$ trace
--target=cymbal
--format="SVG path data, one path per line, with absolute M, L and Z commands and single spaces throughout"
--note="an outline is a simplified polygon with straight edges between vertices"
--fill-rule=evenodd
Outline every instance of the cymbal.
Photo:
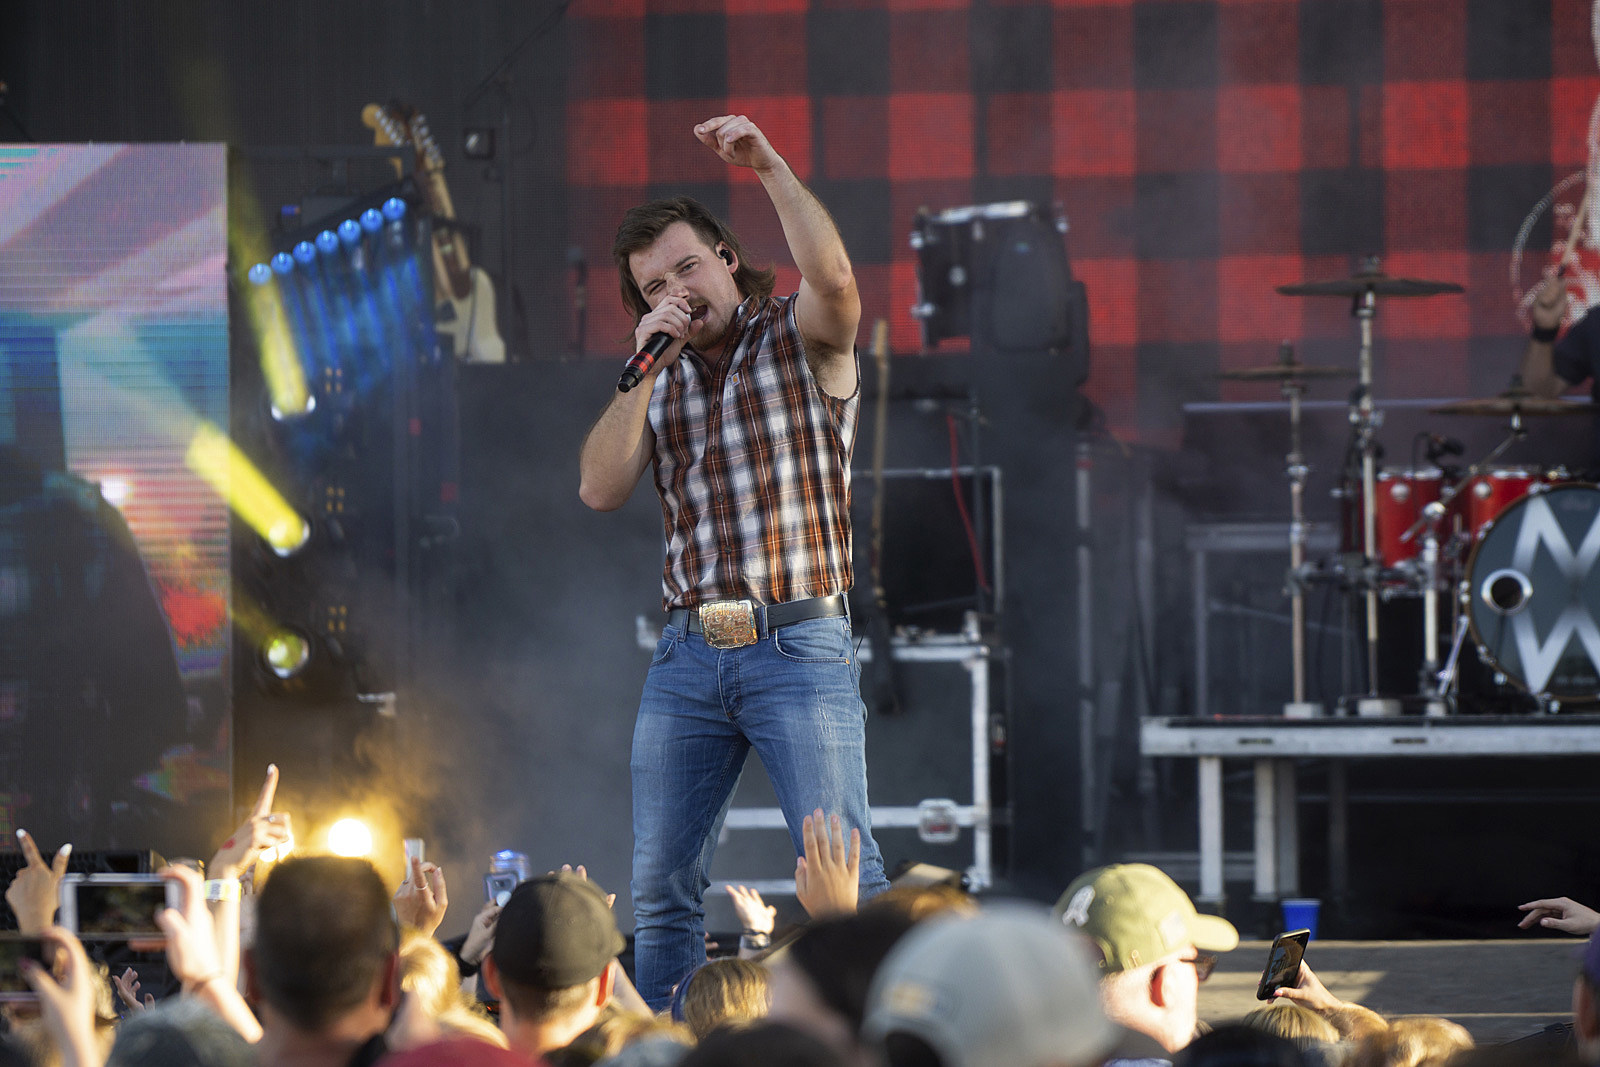
M 1339 367 L 1295 363 L 1281 363 L 1236 370 L 1224 371 L 1217 374 L 1219 379 L 1243 381 L 1283 381 L 1313 378 L 1355 377 L 1356 370 Z
M 1505 417 L 1515 415 L 1531 416 L 1588 414 L 1592 415 L 1600 413 L 1600 406 L 1556 398 L 1545 398 L 1536 396 L 1523 390 L 1509 390 L 1495 397 L 1462 400 L 1430 409 L 1433 414 Z
M 1277 286 L 1276 291 L 1283 295 L 1306 296 L 1355 297 L 1370 291 L 1379 296 L 1418 297 L 1465 292 L 1461 285 L 1451 282 L 1414 279 L 1391 276 L 1382 271 L 1357 271 L 1349 277 L 1324 281 L 1313 281 Z

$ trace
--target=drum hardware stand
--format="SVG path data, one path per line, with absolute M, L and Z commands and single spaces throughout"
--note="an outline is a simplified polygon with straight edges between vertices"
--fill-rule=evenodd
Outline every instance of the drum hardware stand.
M 1307 563 L 1306 552 L 1310 527 L 1304 517 L 1304 490 L 1309 470 L 1302 451 L 1302 398 L 1311 380 L 1352 376 L 1347 368 L 1303 364 L 1296 361 L 1293 345 L 1286 340 L 1280 345 L 1278 362 L 1264 366 L 1224 371 L 1217 375 L 1221 379 L 1248 382 L 1276 381 L 1289 407 L 1289 450 L 1285 458 L 1285 474 L 1289 481 L 1291 497 L 1290 562 L 1285 581 L 1285 594 L 1291 601 L 1293 700 L 1284 705 L 1284 716 L 1295 718 L 1318 717 L 1324 713 L 1321 704 L 1306 701 L 1306 632 L 1304 588 L 1312 580 L 1328 580 L 1318 567 Z
M 1373 399 L 1373 324 L 1376 312 L 1376 292 L 1371 286 L 1362 289 L 1354 298 L 1352 313 L 1358 320 L 1360 335 L 1358 386 L 1351 415 L 1361 457 L 1361 490 L 1363 506 L 1362 546 L 1364 559 L 1365 608 L 1367 643 L 1367 694 L 1356 701 L 1357 715 L 1381 717 L 1400 714 L 1399 701 L 1378 697 L 1378 584 L 1375 569 L 1379 559 L 1376 528 L 1376 430 L 1381 422 L 1381 415 L 1376 412 Z M 1372 273 L 1378 270 L 1377 257 L 1369 257 L 1365 268 Z
M 1283 296 L 1349 296 L 1354 302 L 1350 311 L 1360 327 L 1360 385 L 1350 399 L 1350 424 L 1355 427 L 1352 443 L 1362 454 L 1362 582 L 1366 595 L 1366 695 L 1354 700 L 1358 715 L 1399 715 L 1401 702 L 1378 697 L 1378 603 L 1382 563 L 1378 550 L 1378 444 L 1374 435 L 1382 418 L 1373 406 L 1373 319 L 1378 313 L 1378 296 L 1435 296 L 1464 291 L 1457 283 L 1392 277 L 1379 270 L 1378 256 L 1368 256 L 1353 276 L 1320 282 L 1304 282 L 1276 287 Z
M 1438 615 L 1439 607 L 1439 541 L 1438 526 L 1446 514 L 1446 507 L 1436 500 L 1426 505 L 1417 523 L 1424 524 L 1420 569 L 1423 586 L 1423 611 L 1424 631 L 1423 658 L 1419 676 L 1419 687 L 1424 700 L 1425 715 L 1442 716 L 1449 712 L 1438 685 L 1439 664 L 1437 654 L 1439 639 Z
M 1458 480 L 1441 488 L 1439 500 L 1427 504 L 1413 525 L 1400 536 L 1402 544 L 1421 534 L 1422 538 L 1420 577 L 1423 595 L 1423 661 L 1419 672 L 1420 694 L 1424 700 L 1427 716 L 1441 716 L 1449 713 L 1454 702 L 1451 689 L 1455 682 L 1459 655 L 1467 629 L 1467 615 L 1464 610 L 1459 613 L 1451 650 L 1445 666 L 1441 669 L 1437 657 L 1439 641 L 1439 523 L 1446 517 L 1450 505 L 1458 495 L 1515 443 L 1527 437 L 1520 412 L 1512 411 L 1511 432 L 1484 457 L 1470 466 Z
M 1376 519 L 1377 445 L 1374 432 L 1382 420 L 1373 402 L 1373 328 L 1377 296 L 1424 297 L 1465 291 L 1456 283 L 1401 278 L 1383 274 L 1377 256 L 1368 256 L 1356 273 L 1346 278 L 1276 286 L 1276 291 L 1283 295 L 1313 297 L 1351 297 L 1360 332 L 1359 386 L 1352 397 L 1350 417 L 1354 430 L 1353 443 L 1361 453 L 1363 585 L 1365 595 L 1368 693 L 1355 701 L 1358 714 L 1368 716 L 1397 715 L 1401 708 L 1398 700 L 1378 698 L 1378 612 L 1381 560 L 1378 549 Z
M 1301 577 L 1305 562 L 1309 526 L 1304 517 L 1304 491 L 1309 470 L 1302 453 L 1301 400 L 1307 383 L 1301 378 L 1285 378 L 1281 384 L 1282 394 L 1289 403 L 1290 425 L 1290 446 L 1285 463 L 1285 472 L 1289 481 L 1291 500 L 1289 593 L 1291 601 L 1293 700 L 1284 705 L 1284 716 L 1292 718 L 1313 718 L 1323 716 L 1322 704 L 1306 700 L 1306 627 L 1304 589 Z M 1280 361 L 1287 365 L 1294 361 L 1293 346 L 1286 342 L 1280 348 Z
M 1456 619 L 1455 631 L 1450 652 L 1444 666 L 1434 678 L 1435 691 L 1451 711 L 1455 710 L 1456 700 L 1455 688 L 1458 681 L 1459 660 L 1469 628 L 1467 612 L 1462 611 Z

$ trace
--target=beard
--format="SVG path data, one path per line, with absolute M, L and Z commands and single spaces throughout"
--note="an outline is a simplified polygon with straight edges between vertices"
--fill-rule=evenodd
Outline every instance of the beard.
M 690 341 L 697 351 L 705 353 L 722 345 L 728 335 L 731 319 L 724 319 L 719 322 L 714 320 L 714 311 L 706 304 L 707 316 L 699 322 L 699 328 L 691 333 Z

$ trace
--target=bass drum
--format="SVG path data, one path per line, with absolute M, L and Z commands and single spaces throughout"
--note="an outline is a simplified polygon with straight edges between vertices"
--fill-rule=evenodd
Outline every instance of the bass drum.
M 1569 484 L 1534 492 L 1514 502 L 1486 527 L 1470 555 L 1460 597 L 1482 659 L 1507 681 L 1533 695 L 1553 701 L 1587 703 L 1600 701 L 1600 510 L 1600 487 L 1583 484 Z

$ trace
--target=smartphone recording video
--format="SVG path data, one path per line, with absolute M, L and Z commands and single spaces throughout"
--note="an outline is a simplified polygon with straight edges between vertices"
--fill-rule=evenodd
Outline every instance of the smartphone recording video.
M 1257 990 L 1257 1000 L 1269 1000 L 1280 987 L 1297 987 L 1304 953 L 1310 937 L 1309 928 L 1280 934 L 1272 944 L 1268 961 Z
M 62 879 L 60 891 L 60 924 L 85 939 L 130 940 L 161 939 L 165 937 L 156 922 L 156 915 L 165 907 L 181 907 L 182 885 L 150 873 L 121 875 L 69 875 Z
M 22 973 L 23 960 L 32 960 L 42 966 L 47 966 L 44 956 L 45 947 L 44 942 L 37 938 L 27 938 L 12 934 L 0 936 L 0 1002 L 35 1001 L 37 996 L 28 984 Z

